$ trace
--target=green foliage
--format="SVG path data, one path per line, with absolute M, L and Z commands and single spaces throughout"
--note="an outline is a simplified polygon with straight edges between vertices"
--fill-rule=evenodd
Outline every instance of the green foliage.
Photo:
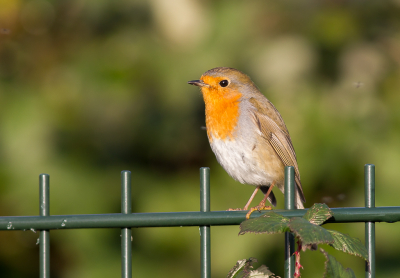
M 334 248 L 336 249 L 352 255 L 358 256 L 366 260 L 368 260 L 368 253 L 365 247 L 362 243 L 358 238 L 351 237 L 348 235 L 343 234 L 337 231 L 330 230 L 326 230 L 331 234 L 334 239 L 334 242 L 330 245 Z
M 274 212 L 275 211 L 270 211 L 257 218 L 247 220 L 241 223 L 240 228 L 240 235 L 247 233 L 258 233 L 256 234 L 265 233 L 270 234 L 287 232 L 290 231 L 294 233 L 305 245 L 323 243 L 332 243 L 334 242 L 333 238 L 329 232 L 325 229 L 321 227 L 311 223 L 304 218 L 299 218 L 297 217 L 289 219 Z
M 240 230 L 239 235 L 247 233 L 267 233 L 271 234 L 276 233 L 282 233 L 290 230 L 288 224 L 290 221 L 290 219 L 278 214 L 273 211 L 270 211 L 257 218 L 250 219 L 245 221 L 240 224 Z
M 236 264 L 230 271 L 227 276 L 227 278 L 280 278 L 276 276 L 264 265 L 261 265 L 260 267 L 255 270 L 253 270 L 253 264 L 258 260 L 254 258 L 251 258 L 247 259 L 239 260 Z
M 354 278 L 356 277 L 352 269 L 349 268 L 345 269 L 342 265 L 342 264 L 337 261 L 334 257 L 330 255 L 321 248 L 321 252 L 325 255 L 326 259 L 325 266 L 326 272 L 325 270 L 324 278 Z
M 326 204 L 314 204 L 311 208 L 307 210 L 306 214 L 302 217 L 307 220 L 311 223 L 316 225 L 320 225 L 322 224 L 331 217 L 334 216 L 332 212 Z
M 326 204 L 314 204 L 303 217 L 294 217 L 289 219 L 278 214 L 273 211 L 269 211 L 260 217 L 247 220 L 241 223 L 239 235 L 247 233 L 264 233 L 271 234 L 275 233 L 292 232 L 298 240 L 299 248 L 315 246 L 319 244 L 328 244 L 336 249 L 362 258 L 368 260 L 367 250 L 360 240 L 333 230 L 328 230 L 320 226 L 334 214 Z M 353 270 L 345 270 L 333 257 L 322 251 L 325 255 L 327 259 L 325 266 L 326 273 L 326 277 L 354 277 L 348 275 L 354 275 Z
M 303 245 L 308 245 L 324 243 L 328 244 L 334 242 L 333 238 L 329 232 L 325 229 L 319 226 L 313 224 L 309 222 L 303 218 L 291 218 L 289 225 L 291 232 L 293 232 L 297 238 L 301 241 Z

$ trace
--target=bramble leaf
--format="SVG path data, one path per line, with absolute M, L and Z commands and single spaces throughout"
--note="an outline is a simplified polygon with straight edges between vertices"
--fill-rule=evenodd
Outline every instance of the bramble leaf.
M 325 251 L 321 248 L 320 250 L 325 256 L 327 260 L 325 263 L 325 269 L 324 278 L 356 278 L 356 277 L 352 269 L 349 268 L 345 269 L 342 264 L 337 261 L 334 257 L 330 255 Z
M 258 269 L 250 271 L 249 275 L 242 278 L 280 278 L 279 276 L 275 276 L 265 265 L 261 265 Z
M 364 245 L 362 243 L 358 238 L 350 237 L 349 235 L 343 234 L 337 231 L 331 230 L 327 230 L 332 236 L 334 238 L 334 242 L 330 245 L 334 248 L 336 249 L 352 255 L 358 256 L 368 261 L 368 252 Z
M 277 233 L 281 233 L 289 231 L 288 222 L 289 224 L 290 219 L 283 216 L 272 211 L 266 213 L 259 217 L 251 219 L 245 221 L 240 224 L 240 230 L 239 235 L 247 233 L 257 233 L 255 234 L 264 233 L 272 234 Z
M 239 260 L 236 264 L 230 271 L 227 276 L 227 278 L 281 278 L 274 275 L 265 265 L 261 265 L 258 269 L 254 270 L 253 269 L 253 263 L 257 262 L 257 259 L 253 258 L 249 258 L 248 260 L 244 259 L 243 260 Z
M 303 218 L 307 220 L 311 223 L 316 225 L 320 225 L 333 216 L 333 213 L 326 204 L 314 204 L 306 213 L 303 217 Z
M 252 268 L 252 264 L 255 262 L 257 262 L 257 259 L 251 258 L 247 259 L 239 260 L 235 265 L 230 271 L 227 276 L 227 278 L 230 278 L 243 277 L 242 272 L 247 270 L 248 269 Z
M 303 218 L 296 217 L 290 219 L 289 225 L 290 229 L 301 241 L 303 245 L 309 245 L 322 243 L 331 244 L 334 242 L 332 235 L 325 229 L 317 225 L 315 225 Z

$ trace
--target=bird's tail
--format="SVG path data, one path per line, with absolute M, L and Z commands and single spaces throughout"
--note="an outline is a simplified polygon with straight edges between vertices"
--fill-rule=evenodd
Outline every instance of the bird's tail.
M 297 209 L 304 209 L 304 205 L 300 197 L 299 198 L 299 194 L 296 194 L 296 199 L 295 201 Z
M 295 205 L 297 209 L 304 209 L 304 204 L 302 204 L 306 201 L 305 200 L 304 196 L 302 192 L 299 188 L 298 184 L 296 182 L 296 192 L 295 201 Z

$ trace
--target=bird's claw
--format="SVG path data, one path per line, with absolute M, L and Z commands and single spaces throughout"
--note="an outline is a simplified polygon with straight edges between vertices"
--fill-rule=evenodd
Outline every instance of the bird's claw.
M 242 208 L 238 208 L 234 209 L 233 208 L 229 208 L 227 211 L 239 211 L 244 210 Z
M 250 208 L 249 212 L 246 215 L 246 219 L 249 219 L 251 215 L 254 211 L 258 211 L 261 212 L 261 210 L 272 210 L 272 207 L 271 206 L 267 206 L 263 205 L 263 206 L 258 205 L 258 206 Z

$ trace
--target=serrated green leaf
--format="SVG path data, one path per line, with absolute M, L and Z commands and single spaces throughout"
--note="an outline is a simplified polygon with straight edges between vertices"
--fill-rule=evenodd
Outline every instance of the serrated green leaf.
M 348 235 L 340 233 L 340 232 L 332 230 L 327 230 L 332 236 L 334 239 L 334 243 L 329 245 L 336 249 L 352 255 L 358 256 L 368 261 L 368 252 L 366 248 L 362 242 L 357 238 L 352 237 Z
M 250 271 L 249 276 L 243 277 L 244 278 L 280 278 L 279 276 L 275 276 L 265 265 L 263 265 L 261 266 L 255 270 Z
M 330 244 L 334 242 L 332 235 L 325 229 L 317 225 L 311 223 L 303 218 L 295 217 L 290 219 L 289 225 L 290 229 L 301 241 L 303 245 L 307 245 L 323 243 Z
M 274 275 L 265 265 L 261 265 L 260 267 L 255 270 L 250 271 L 249 275 L 243 278 L 280 278 Z
M 306 213 L 303 217 L 303 218 L 307 220 L 311 223 L 316 225 L 320 225 L 333 216 L 333 212 L 330 209 L 326 204 L 314 204 Z
M 236 278 L 243 277 L 243 271 L 247 271 L 247 272 L 251 271 L 248 269 L 252 268 L 252 264 L 255 262 L 257 262 L 257 259 L 251 258 L 247 259 L 239 260 L 235 265 L 230 271 L 227 276 L 227 278 Z
M 253 258 L 249 258 L 248 260 L 244 259 L 243 260 L 239 260 L 236 264 L 230 271 L 227 276 L 227 278 L 280 278 L 275 276 L 274 275 L 265 265 L 261 265 L 260 267 L 255 270 L 251 269 L 253 268 L 253 263 L 257 262 L 257 259 Z
M 352 269 L 349 268 L 345 269 L 342 264 L 337 261 L 334 257 L 330 255 L 325 251 L 321 248 L 321 251 L 325 256 L 327 260 L 325 263 L 325 269 L 324 278 L 356 278 L 356 277 Z
M 270 234 L 277 233 L 281 233 L 289 231 L 288 224 L 290 219 L 283 216 L 272 211 L 270 211 L 257 218 L 250 219 L 245 221 L 240 224 L 240 230 L 239 235 L 247 233 L 266 233 Z

